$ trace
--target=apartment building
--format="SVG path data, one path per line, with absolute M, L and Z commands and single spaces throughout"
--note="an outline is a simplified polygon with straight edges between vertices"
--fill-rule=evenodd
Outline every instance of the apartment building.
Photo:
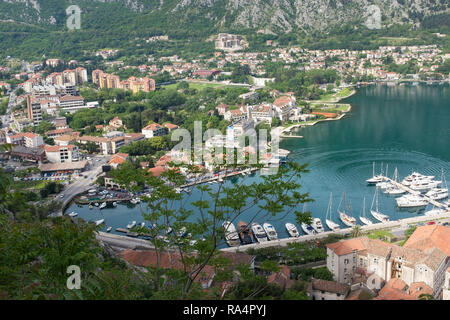
M 292 117 L 290 116 L 298 117 L 300 113 L 300 110 L 297 106 L 295 97 L 291 96 L 283 96 L 276 99 L 273 104 L 277 117 L 282 121 L 287 121 Z
M 220 33 L 217 38 L 215 45 L 216 50 L 220 50 L 229 51 L 239 50 L 246 46 L 246 43 L 241 35 L 236 35 L 224 33 Z
M 433 295 L 436 299 L 441 296 L 447 270 L 450 264 L 450 227 L 435 225 L 418 227 L 403 247 L 365 237 L 341 241 L 327 245 L 327 267 L 334 275 L 334 280 L 340 283 L 350 283 L 355 270 L 359 268 L 371 273 L 387 282 L 391 279 L 401 279 L 409 286 L 420 281 L 433 288 Z
M 27 99 L 27 115 L 29 120 L 32 121 L 33 125 L 36 126 L 43 120 L 42 113 L 41 105 L 39 101 L 37 101 L 34 97 L 28 96 Z
M 147 126 L 142 129 L 142 134 L 144 134 L 146 138 L 150 138 L 158 136 L 162 136 L 167 134 L 167 129 L 164 127 L 156 123 L 153 123 Z
M 133 91 L 134 94 L 141 91 L 148 92 L 156 90 L 156 84 L 154 80 L 150 78 L 137 78 L 133 76 L 126 80 L 120 81 L 119 76 L 106 73 L 101 70 L 96 69 L 92 73 L 92 82 L 100 88 L 121 89 Z
M 57 163 L 72 162 L 79 161 L 80 154 L 79 153 L 79 149 L 76 145 L 58 146 L 59 145 L 54 146 L 46 145 L 44 148 L 46 155 L 48 161 L 52 163 Z
M 40 135 L 28 132 L 24 133 L 19 133 L 15 135 L 7 136 L 6 135 L 6 139 L 7 143 L 26 147 L 27 148 L 36 148 L 44 144 L 43 138 Z

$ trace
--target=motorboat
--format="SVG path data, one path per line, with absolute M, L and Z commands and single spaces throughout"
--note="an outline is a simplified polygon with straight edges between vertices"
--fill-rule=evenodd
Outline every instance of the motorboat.
M 387 181 L 382 181 L 384 182 L 380 182 L 376 184 L 376 187 L 381 189 L 386 190 L 386 189 L 394 187 L 394 186 L 391 182 Z
M 98 207 L 101 209 L 105 208 L 107 205 L 107 204 L 108 203 L 104 202 Z
M 330 198 L 326 215 L 326 219 L 325 221 L 328 228 L 333 231 L 339 231 L 341 226 L 333 221 L 331 216 L 332 214 L 332 193 L 330 193 Z
M 103 219 L 95 221 L 95 225 L 98 226 L 104 223 L 105 221 L 105 219 Z
M 141 222 L 140 225 L 141 227 L 145 227 L 145 222 Z
M 417 172 L 413 172 L 412 174 L 404 178 L 404 179 L 401 183 L 406 186 L 407 186 L 411 185 L 414 181 L 427 180 L 431 180 L 435 178 L 435 176 L 428 176 L 421 174 Z
M 363 205 L 362 214 L 359 218 L 364 225 L 371 225 L 374 223 L 371 220 L 366 217 L 365 202 L 365 196 L 363 200 Z
M 179 238 L 180 237 L 186 237 L 188 235 L 187 230 L 187 228 L 183 226 L 184 227 L 181 227 L 177 234 Z
M 301 227 L 305 234 L 310 235 L 316 235 L 317 233 L 316 231 L 312 226 L 305 223 L 301 223 Z
M 239 221 L 241 222 L 238 222 L 238 230 L 239 234 L 242 244 L 249 244 L 253 243 L 253 236 L 247 223 L 243 221 Z
M 112 227 L 108 227 L 106 231 L 109 232 L 113 231 L 112 230 Z
M 95 205 L 97 208 L 99 205 L 99 203 L 96 202 Z
M 117 207 L 117 202 L 113 202 L 113 206 L 116 207 Z
M 290 237 L 299 237 L 300 235 L 297 228 L 294 224 L 290 223 L 286 223 L 285 226 L 288 233 Z
M 438 187 L 441 183 L 441 181 L 427 180 L 421 180 L 413 183 L 409 186 L 412 190 L 421 192 L 425 192 L 428 190 Z
M 343 198 L 343 209 L 342 211 L 338 208 L 337 212 L 338 211 L 340 219 L 346 226 L 351 227 L 355 226 L 357 222 L 355 218 L 351 216 L 351 206 L 349 207 L 349 211 L 350 215 L 347 215 L 345 209 L 346 211 L 345 204 L 345 193 L 344 191 Z
M 136 225 L 136 221 L 131 221 L 129 224 L 128 222 L 127 229 L 131 229 L 132 228 Z
M 321 221 L 320 218 L 313 218 L 311 226 L 315 229 L 317 233 L 321 233 L 324 232 L 324 229 Z
M 428 205 L 428 201 L 422 197 L 417 195 L 405 195 L 401 197 L 396 199 L 397 205 L 398 207 L 403 208 L 421 207 L 426 206 Z
M 259 223 L 255 222 L 254 221 L 251 225 L 251 230 L 253 234 L 256 241 L 261 243 L 263 242 L 267 242 L 268 240 L 267 234 L 266 233 L 264 229 Z
M 225 240 L 227 244 L 231 247 L 237 246 L 240 245 L 240 241 L 239 236 L 235 227 L 234 224 L 229 221 L 225 221 L 222 225 L 225 231 Z
M 426 196 L 433 200 L 440 200 L 448 198 L 448 189 L 446 188 L 434 188 L 427 192 L 425 195 Z
M 268 239 L 272 241 L 277 240 L 278 240 L 278 236 L 276 231 L 274 227 L 269 223 L 265 223 L 264 222 L 263 227 L 267 235 Z
M 390 195 L 400 195 L 406 193 L 406 190 L 393 186 L 393 187 L 388 188 L 383 192 Z
M 425 212 L 424 215 L 427 216 L 435 216 L 440 215 L 446 213 L 446 210 L 438 208 L 432 208 L 434 209 Z
M 70 217 L 74 217 L 78 216 L 78 213 L 74 212 L 72 212 L 68 214 Z

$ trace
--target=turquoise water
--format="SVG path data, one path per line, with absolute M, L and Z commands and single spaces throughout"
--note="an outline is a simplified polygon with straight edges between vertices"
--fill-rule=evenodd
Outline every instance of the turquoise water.
M 299 129 L 296 134 L 304 136 L 304 139 L 284 139 L 279 146 L 291 151 L 290 159 L 302 163 L 308 163 L 310 172 L 302 178 L 302 192 L 308 192 L 315 202 L 308 204 L 306 209 L 315 217 L 321 218 L 324 225 L 330 192 L 333 192 L 332 212 L 334 221 L 342 225 L 336 211 L 345 190 L 347 205 L 351 202 L 353 216 L 360 216 L 364 196 L 366 200 L 366 212 L 368 217 L 375 222 L 368 212 L 370 208 L 375 188 L 366 185 L 365 180 L 372 176 L 372 163 L 376 162 L 376 171 L 379 172 L 382 164 L 385 172 L 388 164 L 388 174 L 391 178 L 397 166 L 401 178 L 414 171 L 440 178 L 442 167 L 446 173 L 448 182 L 450 166 L 450 85 L 389 86 L 377 85 L 359 89 L 357 94 L 342 102 L 352 104 L 352 111 L 341 120 L 320 123 L 315 126 Z M 120 205 L 116 208 L 95 209 L 73 205 L 66 210 L 79 212 L 79 217 L 89 220 L 106 219 L 106 226 L 125 228 L 130 220 L 143 221 L 139 206 Z M 395 204 L 395 197 L 379 194 L 380 211 L 390 216 L 392 220 L 415 216 L 424 212 L 398 210 Z M 262 224 L 269 220 L 277 230 L 280 238 L 288 237 L 284 227 L 285 222 L 295 222 L 294 215 L 281 215 L 277 217 L 259 217 L 254 220 Z M 247 222 L 251 220 L 254 212 L 249 212 L 241 218 Z M 245 177 L 245 184 L 260 178 L 256 175 L 252 177 Z M 243 182 L 241 178 L 225 182 L 229 184 Z M 190 200 L 197 200 L 199 196 L 196 192 L 192 192 Z

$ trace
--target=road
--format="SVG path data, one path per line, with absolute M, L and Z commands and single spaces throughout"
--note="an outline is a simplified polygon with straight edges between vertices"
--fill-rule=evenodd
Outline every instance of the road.
M 15 103 L 16 96 L 15 95 L 15 91 L 18 89 L 16 88 L 11 92 L 8 105 L 6 112 L 7 113 L 3 116 L 1 116 L 1 128 L 5 128 L 9 126 L 9 122 L 11 119 L 10 114 L 13 107 Z
M 63 208 L 77 195 L 86 191 L 90 189 L 95 182 L 96 178 L 102 171 L 102 166 L 110 160 L 110 156 L 98 156 L 93 158 L 89 162 L 89 171 L 83 172 L 81 177 L 77 178 L 76 181 L 69 185 L 66 189 L 61 192 L 62 197 L 58 196 L 58 200 L 63 203 Z M 52 215 L 53 216 L 60 216 L 63 214 L 63 210 L 62 210 Z M 85 175 L 88 178 L 84 178 Z

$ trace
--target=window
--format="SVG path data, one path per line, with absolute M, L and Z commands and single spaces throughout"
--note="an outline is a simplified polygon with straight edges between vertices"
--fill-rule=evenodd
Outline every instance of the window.
M 349 260 L 348 259 L 344 259 L 344 264 L 348 264 L 349 262 Z

